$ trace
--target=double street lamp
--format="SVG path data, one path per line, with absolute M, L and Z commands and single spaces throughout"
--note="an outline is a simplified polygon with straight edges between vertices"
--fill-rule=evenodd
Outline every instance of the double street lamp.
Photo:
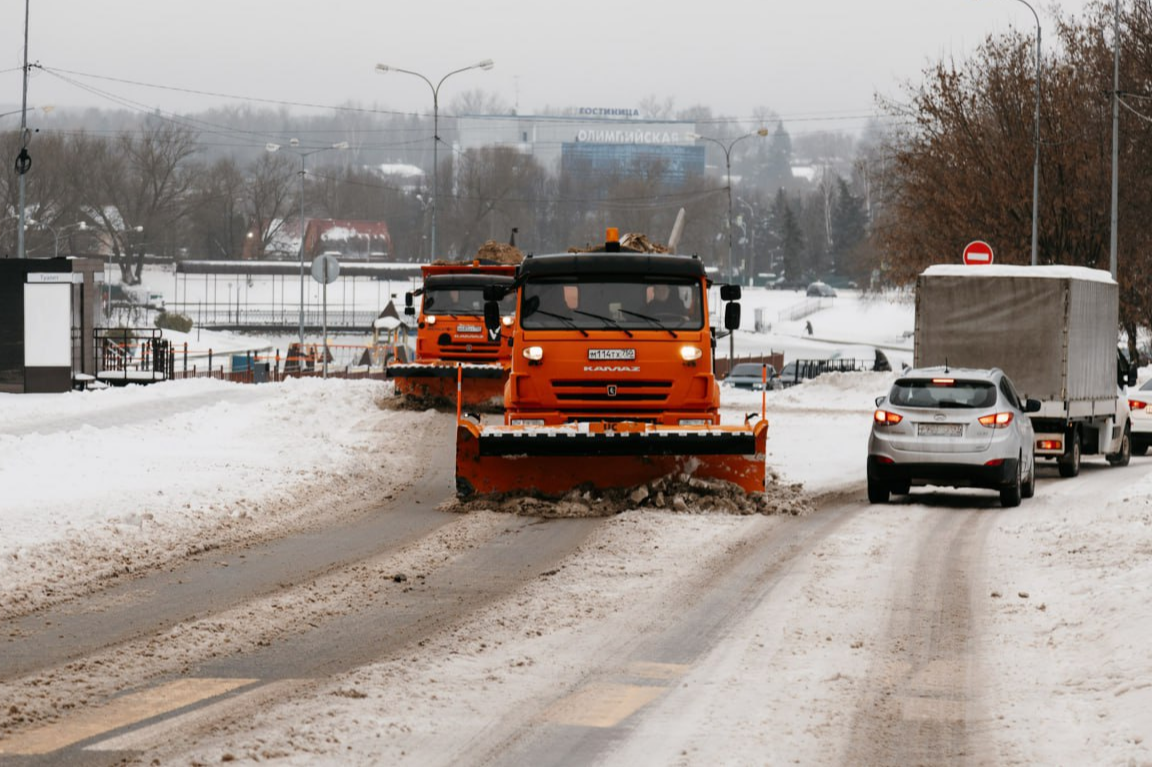
M 300 243 L 299 257 L 300 275 L 299 334 L 299 342 L 302 349 L 304 342 L 305 271 L 305 237 L 306 233 L 304 200 L 306 167 L 306 158 L 317 153 L 330 150 L 345 150 L 350 146 L 346 140 L 326 146 L 314 148 L 307 151 L 300 151 L 300 141 L 296 138 L 292 138 L 288 144 L 299 157 L 301 162 L 301 168 L 299 172 L 300 184 L 299 196 L 300 200 L 300 221 L 299 225 Z M 281 145 L 274 143 L 266 143 L 267 152 L 275 152 L 281 149 Z
M 733 147 L 741 141 L 754 137 L 766 137 L 769 133 L 765 127 L 758 130 L 738 137 L 726 144 L 720 140 L 694 133 L 689 133 L 689 138 L 713 143 L 720 147 L 724 154 L 726 166 L 728 212 L 727 216 L 728 238 L 727 269 L 727 279 L 730 281 L 734 280 L 733 260 L 733 206 L 731 164 L 731 155 Z
M 765 137 L 769 134 L 767 128 L 761 128 L 754 132 L 739 136 L 726 144 L 720 140 L 694 133 L 688 134 L 691 139 L 711 142 L 720 147 L 724 153 L 726 166 L 728 211 L 727 215 L 728 243 L 727 261 L 728 281 L 734 281 L 733 260 L 733 205 L 731 167 L 731 153 L 734 146 L 742 140 L 754 137 Z M 730 366 L 734 358 L 734 330 L 729 330 L 729 354 Z
M 473 65 L 454 70 L 446 74 L 435 84 L 427 77 L 421 73 L 380 63 L 376 64 L 376 71 L 382 73 L 395 72 L 412 75 L 421 79 L 430 87 L 433 97 L 434 126 L 433 145 L 433 181 L 432 198 L 430 203 L 431 211 L 430 259 L 435 259 L 437 255 L 437 243 L 436 239 L 437 225 L 438 185 L 438 147 L 440 140 L 438 125 L 439 97 L 439 90 L 446 79 L 450 76 L 474 69 L 491 70 L 495 64 L 492 59 L 486 59 Z
M 53 232 L 55 244 L 54 247 L 54 257 L 59 257 L 59 248 L 60 234 L 71 228 L 77 228 L 81 231 L 85 231 L 88 227 L 86 222 L 80 222 L 59 227 L 54 227 L 45 222 L 27 219 L 27 227 L 45 228 Z

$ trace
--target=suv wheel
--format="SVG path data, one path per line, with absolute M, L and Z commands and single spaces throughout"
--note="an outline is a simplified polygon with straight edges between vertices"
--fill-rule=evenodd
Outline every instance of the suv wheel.
M 1001 505 L 1006 508 L 1020 506 L 1022 495 L 1022 460 L 1018 459 L 1017 464 L 1017 468 L 1012 483 L 1005 487 L 1001 488 L 1000 493 Z
M 868 479 L 868 499 L 871 504 L 888 504 L 890 497 L 890 491 L 888 485 L 882 481 L 870 476 Z

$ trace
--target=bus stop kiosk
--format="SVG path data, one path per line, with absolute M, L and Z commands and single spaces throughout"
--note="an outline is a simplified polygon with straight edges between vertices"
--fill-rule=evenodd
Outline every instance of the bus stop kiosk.
M 43 259 L 0 259 L 0 393 L 48 393 L 69 391 L 77 380 L 92 380 L 95 376 L 94 334 L 98 317 L 103 318 L 100 287 L 104 280 L 104 263 L 98 259 L 62 258 Z

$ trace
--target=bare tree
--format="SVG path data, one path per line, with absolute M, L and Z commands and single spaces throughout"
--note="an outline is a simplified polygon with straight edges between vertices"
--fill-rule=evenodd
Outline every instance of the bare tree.
M 142 227 L 147 241 L 154 249 L 174 251 L 178 227 L 189 214 L 189 194 L 194 189 L 200 169 L 191 162 L 197 150 L 197 135 L 186 127 L 158 119 L 149 119 L 139 135 L 123 132 L 113 141 L 94 145 L 88 186 L 86 192 L 89 210 L 103 230 L 125 284 L 139 284 L 144 262 L 145 243 L 129 235 L 137 227 Z

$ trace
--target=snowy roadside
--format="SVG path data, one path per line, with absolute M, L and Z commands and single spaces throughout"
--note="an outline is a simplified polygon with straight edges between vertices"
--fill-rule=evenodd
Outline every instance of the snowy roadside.
M 432 412 L 383 412 L 375 402 L 388 391 L 380 382 L 301 379 L 278 385 L 254 386 L 204 380 L 59 395 L 0 395 L 0 485 L 5 488 L 0 517 L 0 581 L 0 614 L 83 588 L 85 583 L 152 566 L 230 542 L 274 535 L 279 531 L 312 523 L 319 516 L 371 506 L 420 467 L 421 456 L 411 443 L 437 416 Z

